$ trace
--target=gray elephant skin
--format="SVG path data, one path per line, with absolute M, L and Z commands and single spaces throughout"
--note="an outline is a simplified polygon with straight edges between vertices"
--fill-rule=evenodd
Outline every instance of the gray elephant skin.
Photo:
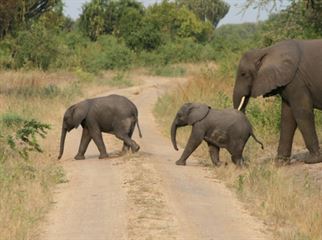
M 244 112 L 250 97 L 256 97 L 261 96 L 266 97 L 279 94 L 282 100 L 280 136 L 277 154 L 277 159 L 285 161 L 289 161 L 291 155 L 293 139 L 295 131 L 298 127 L 303 137 L 306 146 L 309 151 L 310 155 L 305 161 L 307 163 L 317 163 L 322 162 L 322 156 L 320 153 L 319 144 L 314 119 L 314 108 L 322 110 L 322 40 L 286 40 L 266 48 L 251 50 L 245 53 L 241 58 L 237 72 L 233 95 L 233 100 L 234 108 L 239 108 Z
M 215 110 L 205 104 L 195 103 L 185 103 L 178 111 L 173 121 L 171 128 L 171 138 L 173 146 L 177 151 L 178 149 L 176 139 L 177 128 L 189 125 L 192 125 L 192 131 L 188 141 L 180 158 L 176 163 L 178 165 L 186 165 L 186 160 L 201 143 L 204 139 L 207 142 L 211 159 L 215 166 L 220 166 L 221 162 L 219 158 L 219 152 L 220 148 L 224 148 L 228 150 L 231 155 L 232 161 L 237 165 L 243 165 L 244 161 L 242 155 L 244 147 L 250 136 L 252 136 L 263 148 L 263 144 L 257 140 L 253 133 L 251 124 L 243 113 L 234 109 Z
M 85 159 L 84 155 L 91 140 L 94 141 L 100 153 L 99 158 L 107 158 L 108 156 L 102 136 L 102 132 L 114 134 L 118 138 L 123 141 L 123 151 L 133 150 L 131 152 L 137 152 L 140 147 L 135 141 L 131 139 L 136 125 L 139 131 L 139 136 L 142 137 L 142 136 L 138 121 L 138 111 L 135 105 L 130 100 L 125 97 L 117 95 L 110 95 L 108 96 L 95 98 L 82 101 L 69 107 L 66 111 L 64 115 L 61 134 L 60 151 L 58 158 L 59 160 L 63 155 L 66 133 L 79 126 L 80 124 L 83 128 L 82 135 L 78 152 L 74 159 L 78 160 Z

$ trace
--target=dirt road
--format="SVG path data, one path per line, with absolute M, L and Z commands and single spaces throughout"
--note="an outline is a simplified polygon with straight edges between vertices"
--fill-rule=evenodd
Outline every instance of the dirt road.
M 181 79 L 170 79 L 151 77 L 141 86 L 111 91 L 105 94 L 116 93 L 129 97 L 139 108 L 139 119 L 143 134 L 143 139 L 139 138 L 136 131 L 133 138 L 141 145 L 141 151 L 137 154 L 103 160 L 97 160 L 98 152 L 95 145 L 91 143 L 86 156 L 86 160 L 80 161 L 75 161 L 71 158 L 76 154 L 80 138 L 81 129 L 72 132 L 67 137 L 63 164 L 68 174 L 69 182 L 59 186 L 55 195 L 55 202 L 47 218 L 40 236 L 40 240 L 72 240 L 165 239 L 196 240 L 204 239 L 211 240 L 243 240 L 272 239 L 262 232 L 263 227 L 259 221 L 251 217 L 242 209 L 241 205 L 230 191 L 226 189 L 224 185 L 206 177 L 206 170 L 192 159 L 188 161 L 188 166 L 182 167 L 177 166 L 173 163 L 179 158 L 181 151 L 175 153 L 169 140 L 162 136 L 156 124 L 152 114 L 152 108 L 159 95 Z M 121 143 L 112 136 L 105 136 L 105 142 L 109 152 L 121 149 Z

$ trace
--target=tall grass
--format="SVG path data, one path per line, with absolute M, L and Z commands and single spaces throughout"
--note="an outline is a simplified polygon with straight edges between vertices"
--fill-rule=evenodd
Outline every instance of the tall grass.
M 221 159 L 229 164 L 220 168 L 212 168 L 213 177 L 223 180 L 230 187 L 236 191 L 239 197 L 253 214 L 263 219 L 276 238 L 282 240 L 302 240 L 311 239 L 315 240 L 322 239 L 322 191 L 320 186 L 304 165 L 294 166 L 277 167 L 272 160 L 275 156 L 279 137 L 280 100 L 277 96 L 272 98 L 251 100 L 247 109 L 247 115 L 253 126 L 255 134 L 266 145 L 263 152 L 255 141 L 249 140 L 244 151 L 244 156 L 249 166 L 244 169 L 238 169 L 232 164 L 229 154 L 225 151 L 221 151 Z M 160 124 L 163 128 L 165 133 L 169 135 L 169 127 L 179 107 L 186 102 L 203 102 L 217 109 L 232 107 L 232 94 L 234 73 L 227 69 L 226 60 L 217 68 L 211 65 L 202 68 L 200 72 L 192 76 L 189 82 L 184 86 L 178 85 L 175 91 L 160 97 L 154 109 Z M 195 154 L 203 165 L 212 166 L 209 160 L 207 145 L 203 144 L 196 150 Z M 178 129 L 178 142 L 184 146 L 190 133 L 190 128 Z M 298 131 L 295 137 L 294 148 L 305 147 Z M 320 127 L 320 115 L 316 116 L 318 128 Z

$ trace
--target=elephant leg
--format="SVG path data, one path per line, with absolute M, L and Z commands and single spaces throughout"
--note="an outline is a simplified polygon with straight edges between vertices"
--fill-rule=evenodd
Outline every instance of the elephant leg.
M 291 105 L 296 122 L 298 127 L 301 132 L 305 142 L 305 144 L 310 153 L 309 159 L 305 159 L 305 163 L 317 163 L 322 162 L 322 156 L 320 155 L 318 138 L 316 133 L 314 117 L 313 106 L 311 99 L 308 95 L 302 94 L 305 96 L 301 98 L 301 101 L 295 102 Z
M 103 159 L 108 157 L 108 154 L 107 154 L 105 145 L 103 140 L 101 131 L 97 128 L 96 128 L 89 129 L 90 134 L 96 145 L 100 153 L 99 159 Z
M 191 134 L 188 141 L 187 145 L 186 145 L 181 157 L 180 158 L 180 159 L 176 161 L 176 165 L 186 165 L 186 161 L 187 159 L 201 143 L 204 137 L 204 132 L 199 129 L 197 129 L 194 127 L 193 126 Z
M 235 154 L 237 155 L 232 155 L 231 158 L 232 162 L 238 166 L 240 167 L 244 166 L 244 160 L 242 156 L 242 154 Z
M 208 143 L 209 152 L 211 159 L 212 163 L 216 166 L 218 167 L 221 166 L 222 163 L 219 158 L 219 151 L 220 151 L 219 147 L 212 145 Z
M 278 152 L 277 158 L 283 160 L 288 160 L 291 155 L 292 147 L 293 140 L 295 131 L 297 127 L 297 124 L 295 119 L 291 108 L 286 101 L 282 100 L 281 118 L 280 137 L 279 141 Z
M 92 139 L 87 128 L 83 128 L 81 140 L 79 147 L 79 149 L 77 154 L 74 159 L 78 160 L 82 160 L 86 158 L 85 157 L 84 155 L 91 140 Z
M 136 142 L 129 137 L 129 134 L 120 132 L 116 133 L 115 132 L 115 136 L 124 142 L 123 149 L 125 145 L 126 146 L 130 146 L 131 149 L 134 154 L 135 152 L 139 151 L 140 147 Z
M 127 144 L 124 140 L 123 143 L 122 152 L 128 152 L 130 149 L 131 145 Z M 135 125 L 135 124 L 134 122 L 131 126 L 131 127 L 128 134 L 127 134 L 130 139 L 131 139 L 134 131 Z
M 240 142 L 236 142 L 228 149 L 226 149 L 230 152 L 231 156 L 231 159 L 234 164 L 240 167 L 243 167 L 245 164 L 244 159 L 242 155 L 246 142 L 242 141 L 238 141 Z

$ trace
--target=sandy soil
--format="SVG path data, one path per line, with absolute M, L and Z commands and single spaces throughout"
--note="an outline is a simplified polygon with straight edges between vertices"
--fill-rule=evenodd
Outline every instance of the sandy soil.
M 141 149 L 139 153 L 102 160 L 97 160 L 98 152 L 95 145 L 91 143 L 86 155 L 86 160 L 76 161 L 72 158 L 76 154 L 82 129 L 75 130 L 68 135 L 63 158 L 63 165 L 67 172 L 68 182 L 59 186 L 55 194 L 53 206 L 47 217 L 40 234 L 40 240 L 67 240 L 148 239 L 171 239 L 194 240 L 200 239 L 215 240 L 238 240 L 273 239 L 264 232 L 264 227 L 260 221 L 248 215 L 236 198 L 223 184 L 208 177 L 207 172 L 194 158 L 190 158 L 186 167 L 177 166 L 173 163 L 178 159 L 182 151 L 174 151 L 169 140 L 162 136 L 152 115 L 152 108 L 159 95 L 179 82 L 183 83 L 185 79 L 175 78 L 170 78 L 151 77 L 143 80 L 144 84 L 139 86 L 111 91 L 105 94 L 117 93 L 129 97 L 139 108 L 139 119 L 143 135 L 141 140 L 136 131 L 133 137 L 140 145 Z M 104 136 L 109 153 L 121 149 L 121 143 L 111 135 Z

